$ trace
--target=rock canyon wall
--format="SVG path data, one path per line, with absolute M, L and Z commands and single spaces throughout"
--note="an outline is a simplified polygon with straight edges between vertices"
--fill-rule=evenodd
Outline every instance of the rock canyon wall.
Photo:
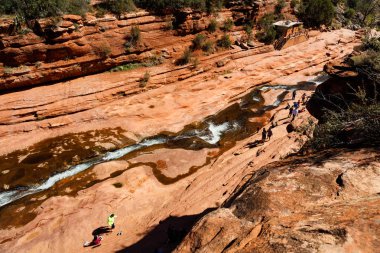
M 303 157 L 290 155 L 298 151 L 310 136 L 316 121 L 301 104 L 302 112 L 293 122 L 286 107 L 292 101 L 291 93 L 296 90 L 298 100 L 304 92 L 309 98 L 318 85 L 328 78 L 322 73 L 325 63 L 341 60 L 360 43 L 361 33 L 344 29 L 327 32 L 309 31 L 309 40 L 280 51 L 274 50 L 273 46 L 255 42 L 250 45 L 242 43 L 244 19 L 257 19 L 273 9 L 277 1 L 251 1 L 252 5 L 242 5 L 240 0 L 213 16 L 189 10 L 179 10 L 175 30 L 167 30 L 172 17 L 156 16 L 142 10 L 117 17 L 107 15 L 102 18 L 67 15 L 53 25 L 51 20 L 40 20 L 34 27 L 36 33 L 9 35 L 11 22 L 2 22 L 0 48 L 0 99 L 0 252 L 152 252 L 161 248 L 166 252 L 235 252 L 301 250 L 316 251 L 359 248 L 366 244 L 370 250 L 378 243 L 370 234 L 359 231 L 358 227 L 378 232 L 377 225 L 368 221 L 378 217 L 378 157 L 376 150 L 334 151 Z M 219 22 L 232 18 L 236 25 L 228 33 L 235 43 L 229 48 L 209 53 L 194 49 L 193 56 L 199 61 L 180 66 L 175 63 L 199 32 L 215 43 L 224 34 L 222 30 L 212 33 L 205 31 L 213 17 Z M 90 240 L 97 229 L 106 225 L 106 218 L 111 213 L 117 213 L 116 230 L 103 236 L 102 246 L 95 248 L 83 248 L 83 242 Z M 272 139 L 261 143 L 261 129 L 274 126 Z M 141 41 L 131 47 L 131 28 L 139 26 Z M 287 6 L 283 15 L 293 15 Z M 118 66 L 118 72 L 107 71 Z M 192 231 L 181 241 L 194 224 Z

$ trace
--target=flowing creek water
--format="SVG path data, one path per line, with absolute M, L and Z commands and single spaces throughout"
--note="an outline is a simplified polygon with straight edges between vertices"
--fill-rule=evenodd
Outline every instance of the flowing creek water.
M 187 150 L 218 149 L 217 157 L 230 148 L 234 146 L 235 142 L 246 138 L 269 121 L 268 112 L 277 108 L 283 102 L 286 95 L 293 90 L 314 90 L 316 86 L 327 79 L 324 75 L 312 81 L 300 83 L 294 86 L 274 85 L 265 85 L 254 88 L 252 92 L 239 99 L 233 104 L 224 110 L 214 115 L 207 117 L 203 122 L 191 124 L 178 133 L 164 133 L 144 139 L 136 144 L 122 133 L 123 129 L 112 129 L 67 135 L 45 141 L 25 150 L 14 152 L 0 157 L 0 186 L 4 186 L 0 194 L 0 213 L 8 213 L 12 210 L 12 205 L 17 206 L 37 199 L 32 196 L 44 193 L 45 197 L 40 200 L 46 200 L 46 192 L 50 196 L 62 194 L 63 185 L 69 185 L 78 184 L 78 182 L 73 183 L 75 178 L 81 175 L 88 180 L 81 186 L 76 186 L 78 192 L 100 181 L 87 174 L 82 174 L 89 172 L 95 165 L 121 159 L 128 160 L 135 158 L 144 153 L 159 149 L 183 149 Z M 215 156 L 206 158 L 206 163 L 200 166 L 194 166 L 186 173 L 171 177 L 164 175 L 155 164 L 147 163 L 152 169 L 155 176 L 162 184 L 171 184 L 192 174 L 210 162 Z M 262 94 L 270 90 L 279 90 L 277 97 L 272 104 L 265 104 Z M 111 174 L 110 178 L 119 175 L 126 170 Z M 129 169 L 143 163 L 130 164 Z M 0 225 L 6 225 L 3 220 Z

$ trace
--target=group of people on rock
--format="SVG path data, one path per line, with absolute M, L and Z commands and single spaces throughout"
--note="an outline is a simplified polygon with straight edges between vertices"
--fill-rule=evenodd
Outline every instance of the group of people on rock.
M 269 141 L 270 139 L 271 138 L 273 134 L 272 129 L 272 127 L 269 127 L 269 128 L 267 131 L 266 128 L 263 128 L 262 135 L 262 142 L 264 142 L 268 139 Z
M 294 101 L 292 106 L 288 103 L 285 109 L 289 110 L 288 118 L 292 117 L 291 122 L 297 117 L 299 113 L 305 111 L 305 108 L 301 109 L 300 110 L 301 103 L 306 105 L 307 99 L 306 93 L 303 93 L 301 100 L 295 101 Z M 278 124 L 272 121 L 272 125 L 267 131 L 266 128 L 263 128 L 262 133 L 262 142 L 263 144 L 266 140 L 270 140 L 270 139 L 273 135 L 272 129 Z M 295 89 L 292 93 L 292 100 L 296 100 L 297 91 Z M 257 131 L 258 133 L 260 129 L 258 127 Z
M 284 108 L 289 110 L 288 118 L 292 117 L 291 121 L 292 121 L 298 116 L 299 112 L 302 112 L 306 109 L 304 108 L 300 110 L 301 100 L 299 100 L 292 103 L 294 104 L 291 107 L 289 103 L 288 102 L 287 106 Z M 304 104 L 306 103 L 306 99 L 307 97 L 305 93 L 304 93 L 301 98 L 302 100 L 302 104 Z M 292 94 L 292 100 L 295 100 L 296 98 L 296 90 L 294 90 Z
M 102 234 L 112 232 L 115 227 L 115 218 L 118 217 L 114 214 L 111 214 L 108 218 L 107 220 L 108 226 L 97 228 L 93 233 L 93 240 L 90 242 L 86 242 L 82 245 L 85 247 L 97 247 L 101 245 L 101 241 L 103 240 Z M 118 236 L 122 234 L 122 232 L 118 232 L 117 234 Z

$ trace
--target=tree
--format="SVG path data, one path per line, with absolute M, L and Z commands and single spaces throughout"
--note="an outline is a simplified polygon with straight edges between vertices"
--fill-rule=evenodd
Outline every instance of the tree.
M 133 0 L 106 0 L 104 1 L 98 5 L 99 7 L 109 11 L 119 16 L 123 13 L 135 10 L 136 8 L 135 4 Z
M 374 23 L 378 21 L 380 17 L 380 0 L 363 0 L 357 2 L 356 10 L 361 12 L 363 15 L 362 22 L 370 26 Z
M 301 18 L 302 18 L 306 25 L 311 26 L 330 25 L 335 14 L 335 9 L 333 3 L 329 0 L 304 0 L 301 7 L 300 14 Z

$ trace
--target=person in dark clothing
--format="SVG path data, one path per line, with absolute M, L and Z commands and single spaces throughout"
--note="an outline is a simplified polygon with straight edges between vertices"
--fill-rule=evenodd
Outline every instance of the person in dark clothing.
M 292 100 L 295 100 L 296 96 L 296 90 L 294 90 L 292 94 Z
M 267 134 L 269 141 L 272 135 L 273 135 L 272 128 L 269 128 Z
M 265 128 L 263 128 L 262 135 L 262 142 L 264 143 L 267 138 L 267 132 Z
M 288 118 L 292 117 L 291 116 L 294 108 L 293 107 L 293 106 L 289 108 L 289 111 Z
M 306 100 L 306 95 L 307 94 L 303 93 L 302 98 L 302 103 L 305 104 Z

